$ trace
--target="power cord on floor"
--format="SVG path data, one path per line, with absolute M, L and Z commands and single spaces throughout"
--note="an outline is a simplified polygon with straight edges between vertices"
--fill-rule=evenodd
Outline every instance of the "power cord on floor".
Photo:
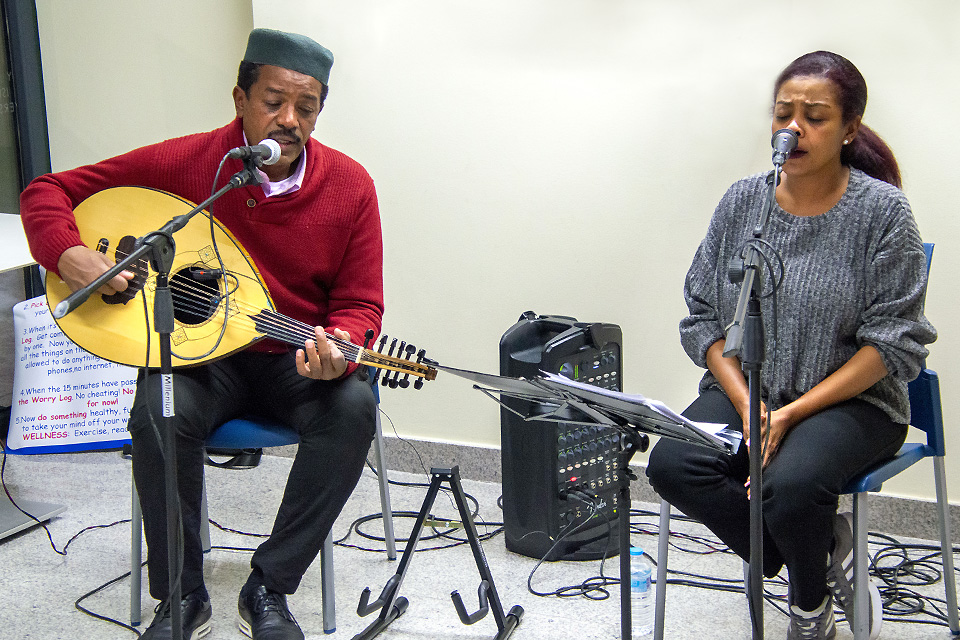
M 0 486 L 14 508 L 43 528 L 47 536 L 50 545 L 54 552 L 60 555 L 66 555 L 66 547 L 76 536 L 69 541 L 63 550 L 58 549 L 52 538 L 52 535 L 47 524 L 36 517 L 19 506 L 11 494 L 7 487 L 5 479 L 5 473 L 7 458 L 7 452 L 5 440 L 0 440 L 0 449 L 2 449 L 2 459 L 0 459 Z
M 138 638 L 142 635 L 140 631 L 132 626 L 115 619 L 93 612 L 80 604 L 88 598 L 93 596 L 107 588 L 131 576 L 131 570 L 99 586 L 78 598 L 74 604 L 75 608 L 85 614 L 94 618 L 123 628 L 133 632 Z M 146 561 L 141 563 L 141 567 L 146 566 Z
M 462 524 L 455 520 L 428 513 L 427 519 L 431 524 L 432 534 L 420 537 L 419 541 L 448 541 L 448 543 L 416 548 L 415 552 L 422 552 L 446 549 L 469 544 L 469 540 L 455 534 L 462 529 Z M 344 536 L 334 541 L 337 546 L 368 552 L 385 553 L 386 549 L 380 547 L 374 548 L 348 543 L 349 538 L 354 534 L 366 540 L 385 544 L 385 537 L 371 533 L 363 529 L 364 525 L 383 519 L 383 512 L 363 516 L 353 521 Z M 471 518 L 475 526 L 489 529 L 483 533 L 478 533 L 478 538 L 481 542 L 491 539 L 503 531 L 503 522 L 485 522 L 479 515 L 480 509 L 478 500 L 469 493 L 465 493 L 465 498 L 471 505 Z M 397 439 L 413 450 L 425 475 L 429 476 L 421 454 L 413 444 L 399 435 L 390 416 L 380 409 L 381 414 L 387 419 Z M 222 531 L 237 535 L 263 538 L 267 538 L 269 534 L 261 534 L 244 531 L 228 527 L 210 518 L 210 524 Z M 388 485 L 408 488 L 427 489 L 430 482 L 408 482 L 388 479 Z M 391 511 L 393 519 L 416 519 L 420 512 L 400 510 Z M 212 547 L 212 549 L 243 552 L 254 550 L 243 547 Z M 456 508 L 450 489 L 446 487 L 440 487 L 440 491 L 447 496 L 452 507 Z M 367 458 L 366 465 L 375 476 L 380 476 L 376 468 Z M 408 542 L 407 538 L 397 537 L 395 542 L 402 543 Z M 449 527 L 437 526 L 449 522 Z
M 878 584 L 883 602 L 883 620 L 901 623 L 948 626 L 945 600 L 921 594 L 911 587 L 928 587 L 939 583 L 944 575 L 939 546 L 902 543 L 887 534 L 868 533 L 868 545 L 877 549 L 868 560 L 869 573 Z M 668 569 L 668 575 L 680 577 L 667 578 L 667 585 L 678 585 L 730 592 L 744 592 L 743 579 L 728 579 Z M 685 552 L 702 554 L 715 553 L 733 554 L 720 540 L 710 536 L 697 536 L 670 531 L 670 539 L 678 539 L 699 548 L 681 547 L 679 543 L 670 542 L 671 546 Z M 787 581 L 778 576 L 764 581 L 764 600 L 787 616 L 786 592 Z M 632 531 L 657 536 L 658 528 L 631 523 Z M 659 517 L 655 513 L 648 511 L 631 511 L 639 517 Z M 674 520 L 696 522 L 684 516 L 673 516 Z M 837 617 L 838 623 L 846 620 L 841 612 Z M 959 549 L 954 547 L 952 552 L 957 553 Z
M 929 587 L 940 582 L 944 575 L 939 545 L 903 544 L 886 534 L 870 533 L 868 537 L 869 545 L 876 549 L 868 562 L 870 574 L 879 584 L 883 605 L 884 620 L 914 624 L 949 626 L 945 599 L 920 594 L 914 587 Z M 562 540 L 568 537 L 592 520 L 597 511 L 594 504 L 584 521 L 573 523 L 560 533 L 553 545 L 538 562 L 527 578 L 528 591 L 540 597 L 565 597 L 580 596 L 590 599 L 604 599 L 609 596 L 605 586 L 620 584 L 619 578 L 604 576 L 604 564 L 609 556 L 605 553 L 600 561 L 600 575 L 584 580 L 580 584 L 565 586 L 549 591 L 539 591 L 533 588 L 533 576 Z M 666 584 L 699 588 L 723 592 L 746 593 L 743 578 L 729 578 L 668 569 Z M 713 535 L 700 536 L 671 530 L 668 539 L 669 546 L 680 552 L 702 555 L 720 554 L 736 555 Z M 764 579 L 764 600 L 783 614 L 787 615 L 787 582 L 783 577 Z M 630 534 L 657 536 L 660 529 L 644 519 L 659 518 L 659 513 L 637 509 L 630 512 Z M 590 505 L 591 496 L 578 493 L 567 495 L 567 499 L 580 499 Z M 682 515 L 673 515 L 673 521 L 697 522 Z M 608 519 L 608 541 L 612 540 L 611 525 Z M 846 621 L 841 612 L 836 619 L 840 622 Z M 655 566 L 655 559 L 645 553 Z M 959 553 L 960 548 L 954 547 L 952 552 Z
M 588 517 L 567 527 L 530 572 L 527 582 L 529 592 L 542 597 L 583 597 L 594 601 L 610 598 L 609 586 L 619 584 L 619 578 L 604 575 L 605 562 L 612 554 L 612 524 L 606 514 L 599 511 L 595 496 L 577 491 L 569 494 L 566 498 L 583 502 L 589 509 Z M 939 546 L 902 543 L 887 534 L 869 533 L 870 545 L 877 548 L 869 561 L 870 573 L 879 582 L 885 620 L 903 623 L 948 626 L 945 600 L 921 594 L 914 588 L 935 585 L 943 579 L 943 568 Z M 584 527 L 599 513 L 606 520 L 608 545 L 600 561 L 599 575 L 590 577 L 574 585 L 563 586 L 550 591 L 537 591 L 533 586 L 534 575 L 560 542 Z M 668 569 L 667 585 L 686 586 L 728 592 L 744 592 L 743 579 L 733 579 Z M 668 544 L 677 551 L 701 555 L 734 553 L 715 537 L 670 531 Z M 0 485 L 13 504 L 43 527 L 54 552 L 65 556 L 71 543 L 85 533 L 131 522 L 127 519 L 105 524 L 85 527 L 71 537 L 61 551 L 55 544 L 48 526 L 18 507 L 6 487 L 4 476 L 7 454 L 5 446 L 0 442 L 3 447 L 0 463 Z M 432 525 L 433 534 L 420 539 L 453 542 L 415 549 L 419 552 L 451 548 L 470 543 L 467 539 L 454 535 L 461 527 L 455 520 L 429 515 L 430 520 L 436 523 L 451 523 L 449 528 Z M 346 542 L 352 533 L 373 542 L 385 542 L 384 538 L 362 530 L 363 525 L 383 518 L 382 512 L 360 517 L 352 523 L 346 535 L 334 542 L 340 546 L 370 552 L 386 552 L 381 548 L 368 548 Z M 85 608 L 81 602 L 131 575 L 126 572 L 76 599 L 75 608 L 92 617 L 116 625 L 140 635 L 136 628 Z M 779 577 L 764 580 L 764 599 L 786 616 L 786 581 Z M 637 509 L 630 512 L 630 534 L 657 535 L 659 527 L 643 521 L 660 515 L 651 511 Z M 472 505 L 471 517 L 478 526 L 496 528 L 478 536 L 481 541 L 489 540 L 503 531 L 503 523 L 488 523 L 478 519 L 479 503 L 473 496 L 465 494 Z M 211 524 L 224 532 L 245 536 L 265 538 L 269 535 L 240 531 L 210 520 Z M 252 553 L 254 548 L 213 545 L 212 550 Z M 402 487 L 427 488 L 429 484 L 391 480 L 389 484 Z M 409 511 L 392 511 L 394 518 L 416 518 L 420 513 Z M 399 439 L 412 448 L 427 475 L 422 458 L 414 445 L 397 435 Z M 673 520 L 694 522 L 682 515 L 674 515 Z M 376 470 L 368 459 L 367 464 L 376 475 Z M 407 538 L 397 538 L 397 542 L 408 542 Z M 952 552 L 960 554 L 960 548 L 955 547 Z M 502 495 L 497 504 L 502 508 Z M 440 488 L 449 496 L 449 489 Z
M 588 509 L 588 514 L 582 520 L 569 523 L 559 534 L 553 544 L 543 555 L 528 575 L 527 588 L 530 593 L 543 597 L 581 597 L 591 600 L 604 600 L 610 597 L 610 592 L 606 587 L 620 583 L 619 578 L 608 577 L 604 573 L 604 568 L 607 558 L 613 555 L 613 531 L 612 524 L 605 512 L 600 511 L 596 496 L 581 491 L 573 490 L 564 495 L 566 499 L 584 503 Z M 604 517 L 607 530 L 607 544 L 600 560 L 599 575 L 590 577 L 578 584 L 562 586 L 551 591 L 541 592 L 533 587 L 534 574 L 553 553 L 560 543 L 590 523 L 598 513 Z M 537 533 L 544 536 L 545 532 L 529 532 L 519 539 Z

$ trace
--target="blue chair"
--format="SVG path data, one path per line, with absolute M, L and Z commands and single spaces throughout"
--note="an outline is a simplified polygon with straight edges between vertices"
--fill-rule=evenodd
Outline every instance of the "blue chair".
M 880 491 L 883 483 L 924 458 L 932 458 L 937 499 L 938 521 L 949 627 L 954 635 L 960 634 L 949 513 L 944 465 L 945 445 L 939 379 L 935 371 L 924 368 L 916 379 L 909 384 L 911 424 L 926 433 L 926 443 L 905 443 L 893 458 L 877 465 L 852 482 L 844 490 L 844 494 L 853 494 L 855 583 L 854 625 L 855 640 L 867 639 L 869 630 L 868 565 L 867 541 L 869 508 L 868 501 L 869 492 Z M 933 243 L 924 243 L 928 273 L 932 261 Z
M 266 422 L 255 417 L 232 419 L 219 427 L 206 440 L 207 449 L 256 449 L 297 444 L 299 440 L 297 433 L 291 428 L 275 423 Z M 378 407 L 373 447 L 379 485 L 384 527 L 384 536 L 389 560 L 395 560 L 397 555 L 386 467 L 384 463 L 382 430 L 379 409 L 380 396 L 375 376 L 376 370 L 370 367 L 369 377 Z M 130 617 L 132 626 L 138 626 L 141 622 L 142 514 L 135 485 L 132 494 L 131 575 L 131 594 Z M 336 631 L 335 597 L 333 565 L 333 541 L 331 533 L 324 541 L 320 554 L 322 611 L 324 632 L 328 635 Z M 205 552 L 211 549 L 207 508 L 206 490 L 204 486 L 202 502 L 202 519 L 201 538 Z
M 926 443 L 905 443 L 893 458 L 876 466 L 849 484 L 843 493 L 853 495 L 854 525 L 854 585 L 855 597 L 853 626 L 855 640 L 862 640 L 869 637 L 868 553 L 867 548 L 868 520 L 868 495 L 881 489 L 883 483 L 924 458 L 933 458 L 937 502 L 938 520 L 949 626 L 954 635 L 960 634 L 948 504 L 944 466 L 945 446 L 938 374 L 925 368 L 909 386 L 912 425 L 926 433 Z
M 911 413 L 911 425 L 926 433 L 926 444 L 908 442 L 890 459 L 880 463 L 851 482 L 841 493 L 853 495 L 854 527 L 854 588 L 855 594 L 853 627 L 855 640 L 866 640 L 869 636 L 869 611 L 867 534 L 868 530 L 868 494 L 881 490 L 883 483 L 924 458 L 933 458 L 937 500 L 938 520 L 949 627 L 954 635 L 960 634 L 949 513 L 944 466 L 945 446 L 938 375 L 934 371 L 924 368 L 918 377 L 908 385 Z M 658 567 L 655 620 L 655 640 L 662 640 L 663 636 L 670 513 L 670 504 L 661 500 L 658 542 Z M 928 274 L 932 260 L 934 243 L 924 243 Z M 744 575 L 746 580 L 748 568 L 744 562 Z

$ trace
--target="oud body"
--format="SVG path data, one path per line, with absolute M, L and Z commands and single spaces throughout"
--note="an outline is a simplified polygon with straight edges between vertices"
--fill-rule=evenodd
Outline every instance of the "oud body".
M 206 211 L 200 211 L 173 235 L 176 249 L 170 274 L 170 285 L 174 302 L 175 329 L 171 335 L 173 367 L 193 366 L 227 356 L 267 336 L 300 347 L 306 339 L 315 339 L 313 327 L 278 313 L 253 260 L 231 233 Z M 63 333 L 82 348 L 106 360 L 133 367 L 160 367 L 160 353 L 153 335 L 153 310 L 156 273 L 145 259 L 130 267 L 135 275 L 124 292 L 108 296 L 95 294 L 71 313 L 56 320 Z M 193 204 L 167 192 L 141 187 L 115 187 L 96 193 L 77 206 L 74 213 L 82 241 L 117 262 L 134 250 L 137 239 L 195 208 Z M 392 356 L 375 352 L 327 334 L 349 361 L 433 380 L 437 370 L 411 360 L 412 350 Z M 45 284 L 48 307 L 53 309 L 72 293 L 68 286 L 55 274 L 48 271 Z

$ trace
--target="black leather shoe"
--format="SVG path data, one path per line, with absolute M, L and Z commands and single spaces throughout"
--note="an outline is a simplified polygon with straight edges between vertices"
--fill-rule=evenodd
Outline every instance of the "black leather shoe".
M 285 595 L 268 590 L 262 584 L 248 583 L 240 591 L 238 607 L 239 611 L 239 629 L 246 635 L 256 640 L 304 640 L 304 634 L 288 609 Z
M 182 640 L 197 640 L 209 634 L 212 629 L 211 624 L 212 610 L 209 598 L 206 594 L 193 592 L 184 597 L 181 601 Z M 169 640 L 172 636 L 172 622 L 171 609 L 167 600 L 157 606 L 154 620 L 141 636 L 141 640 Z

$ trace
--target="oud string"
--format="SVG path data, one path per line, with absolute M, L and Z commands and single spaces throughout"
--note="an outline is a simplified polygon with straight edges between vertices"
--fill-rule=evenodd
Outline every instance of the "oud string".
M 223 310 L 225 324 L 231 317 L 240 320 L 241 328 L 254 331 L 260 330 L 269 337 L 295 345 L 303 344 L 307 340 L 317 340 L 314 328 L 307 323 L 290 318 L 272 310 L 260 308 L 232 296 L 231 306 L 236 305 L 237 311 Z M 170 280 L 175 305 L 182 311 L 188 311 L 205 318 L 213 317 L 216 313 L 210 313 L 211 302 L 216 302 L 218 308 L 224 303 L 219 288 L 211 287 L 189 278 L 174 275 Z M 416 375 L 424 365 L 400 358 L 396 358 L 369 350 L 324 331 L 325 338 L 337 345 L 346 358 L 357 363 L 365 351 L 367 364 L 399 367 Z M 224 276 L 228 275 L 239 281 L 238 275 L 224 270 Z

